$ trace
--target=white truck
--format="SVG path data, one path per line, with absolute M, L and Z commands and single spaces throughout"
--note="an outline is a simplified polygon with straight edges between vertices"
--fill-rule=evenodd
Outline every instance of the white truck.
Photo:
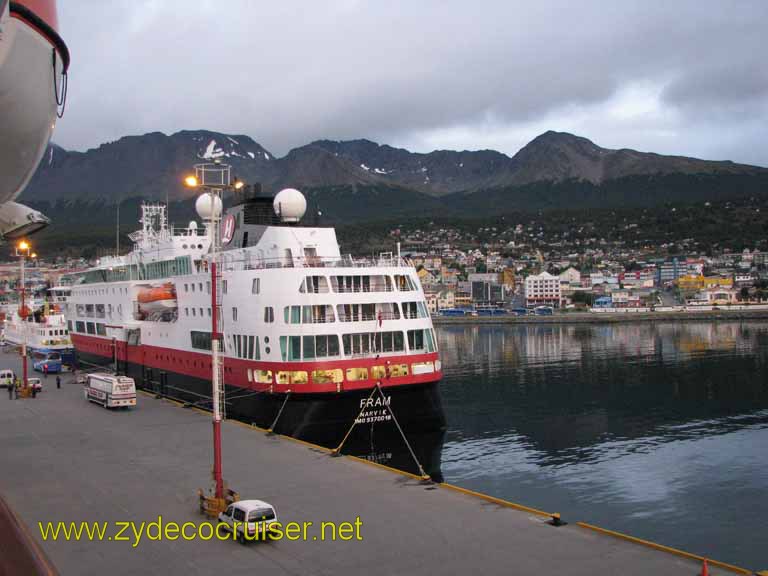
M 92 373 L 86 375 L 86 379 L 84 389 L 84 393 L 86 400 L 100 404 L 105 408 L 122 407 L 129 407 L 136 406 L 136 392 L 135 383 L 132 378 L 124 376 L 119 376 L 103 373 Z

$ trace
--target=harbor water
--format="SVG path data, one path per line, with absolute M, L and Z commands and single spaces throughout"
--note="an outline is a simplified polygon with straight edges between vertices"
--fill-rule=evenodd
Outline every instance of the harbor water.
M 440 390 L 448 424 L 442 449 L 442 474 L 447 482 L 561 514 L 565 520 L 587 522 L 757 570 L 768 569 L 765 528 L 768 504 L 768 321 L 710 322 L 705 321 L 591 325 L 458 325 L 437 328 L 445 375 Z

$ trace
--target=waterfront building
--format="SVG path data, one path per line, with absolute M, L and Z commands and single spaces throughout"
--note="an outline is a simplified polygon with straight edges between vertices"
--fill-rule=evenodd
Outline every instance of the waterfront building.
M 682 274 L 682 268 L 676 257 L 670 262 L 664 262 L 660 264 L 657 269 L 657 283 L 659 286 L 676 281 Z
M 525 280 L 524 288 L 526 303 L 527 307 L 532 307 L 545 305 L 555 307 L 559 307 L 561 303 L 562 292 L 561 291 L 560 278 L 546 272 L 542 272 L 541 274 L 528 276 Z

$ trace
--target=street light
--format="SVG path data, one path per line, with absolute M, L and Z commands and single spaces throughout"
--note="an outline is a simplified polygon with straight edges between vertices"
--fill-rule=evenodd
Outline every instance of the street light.
M 25 257 L 36 257 L 36 253 L 31 253 L 31 245 L 25 240 L 21 240 L 16 247 L 16 255 L 20 260 L 20 299 L 21 303 L 19 311 L 19 315 L 21 319 L 22 333 L 22 344 L 21 353 L 23 369 L 23 386 L 25 390 L 28 384 L 26 343 L 27 341 L 27 324 L 26 326 L 27 311 L 25 301 Z
M 215 485 L 213 497 L 205 497 L 203 491 L 199 492 L 205 510 L 216 515 L 226 508 L 222 470 L 221 443 L 221 425 L 224 397 L 223 366 L 221 356 L 221 322 L 219 288 L 220 273 L 217 269 L 221 238 L 220 227 L 221 220 L 222 196 L 225 191 L 241 190 L 245 183 L 231 176 L 231 167 L 217 160 L 212 163 L 195 164 L 195 174 L 186 176 L 183 183 L 188 187 L 201 189 L 204 194 L 199 197 L 196 206 L 198 213 L 207 223 L 210 246 L 209 258 L 211 277 L 211 358 L 213 437 L 214 451 L 213 474 Z

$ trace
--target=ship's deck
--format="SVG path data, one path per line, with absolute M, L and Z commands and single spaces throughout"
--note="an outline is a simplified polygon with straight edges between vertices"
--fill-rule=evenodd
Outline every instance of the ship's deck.
M 211 423 L 208 415 L 140 394 L 136 410 L 111 412 L 84 401 L 81 388 L 67 374 L 59 391 L 53 375 L 44 380 L 45 391 L 35 399 L 9 400 L 4 390 L 0 390 L 0 490 L 62 574 L 256 574 L 427 574 L 570 574 L 674 575 L 699 573 L 700 565 L 694 561 L 584 529 L 573 524 L 557 528 L 545 524 L 546 519 L 443 487 L 427 488 L 414 479 L 348 458 L 330 458 L 327 452 L 277 436 L 270 437 L 250 427 L 227 421 L 223 427 L 225 479 L 245 498 L 265 499 L 275 505 L 281 521 L 313 522 L 362 520 L 362 541 L 276 541 L 242 546 L 232 541 L 150 541 L 145 537 L 135 549 L 130 542 L 41 542 L 37 521 L 151 521 L 198 522 L 196 488 L 208 485 L 211 457 Z M 0 366 L 18 369 L 18 357 L 0 353 Z M 710 566 L 710 574 L 729 573 Z

